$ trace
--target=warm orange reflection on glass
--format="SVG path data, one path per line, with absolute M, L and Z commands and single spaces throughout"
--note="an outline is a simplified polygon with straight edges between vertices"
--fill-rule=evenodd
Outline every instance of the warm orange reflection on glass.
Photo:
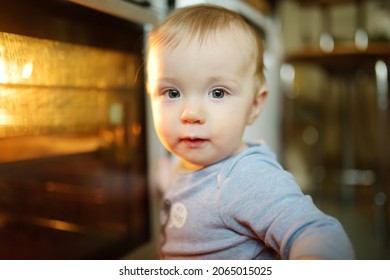
M 135 74 L 140 65 L 138 56 L 133 54 L 87 46 L 4 33 L 0 34 L 0 162 L 32 158 L 54 154 L 95 150 L 101 145 L 129 145 L 132 139 L 126 139 L 124 130 L 138 119 L 136 104 L 129 101 L 140 87 L 134 79 Z M 49 135 L 60 135 L 60 137 L 53 137 Z M 24 150 L 20 152 L 21 144 Z

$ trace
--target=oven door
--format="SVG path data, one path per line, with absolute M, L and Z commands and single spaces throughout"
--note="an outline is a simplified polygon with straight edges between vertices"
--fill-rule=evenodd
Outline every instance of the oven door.
M 143 60 L 142 56 L 144 29 L 142 24 L 132 22 L 67 1 L 43 0 L 39 1 L 15 0 L 3 2 L 0 11 L 0 252 L 0 259 L 106 259 L 117 258 L 149 240 L 149 226 L 145 124 L 145 105 L 142 69 Z

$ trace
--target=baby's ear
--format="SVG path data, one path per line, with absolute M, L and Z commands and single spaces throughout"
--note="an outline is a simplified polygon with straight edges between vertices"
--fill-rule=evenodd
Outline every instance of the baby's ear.
M 257 92 L 255 95 L 247 120 L 247 125 L 249 125 L 253 123 L 259 115 L 261 112 L 265 104 L 268 94 L 268 89 L 265 87 L 261 87 Z

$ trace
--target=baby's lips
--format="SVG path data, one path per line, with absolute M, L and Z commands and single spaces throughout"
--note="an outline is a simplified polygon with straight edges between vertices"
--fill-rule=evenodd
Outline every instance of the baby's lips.
M 202 146 L 206 141 L 207 143 L 207 139 L 201 138 L 197 138 L 189 137 L 187 138 L 182 138 L 181 141 L 183 143 L 187 146 L 191 148 L 198 148 Z

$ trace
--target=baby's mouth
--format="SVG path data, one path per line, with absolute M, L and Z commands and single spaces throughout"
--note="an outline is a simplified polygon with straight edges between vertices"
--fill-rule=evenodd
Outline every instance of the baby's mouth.
M 181 142 L 187 146 L 187 147 L 192 148 L 198 148 L 202 146 L 202 145 L 208 141 L 209 140 L 202 138 L 190 137 L 186 137 L 181 139 Z

